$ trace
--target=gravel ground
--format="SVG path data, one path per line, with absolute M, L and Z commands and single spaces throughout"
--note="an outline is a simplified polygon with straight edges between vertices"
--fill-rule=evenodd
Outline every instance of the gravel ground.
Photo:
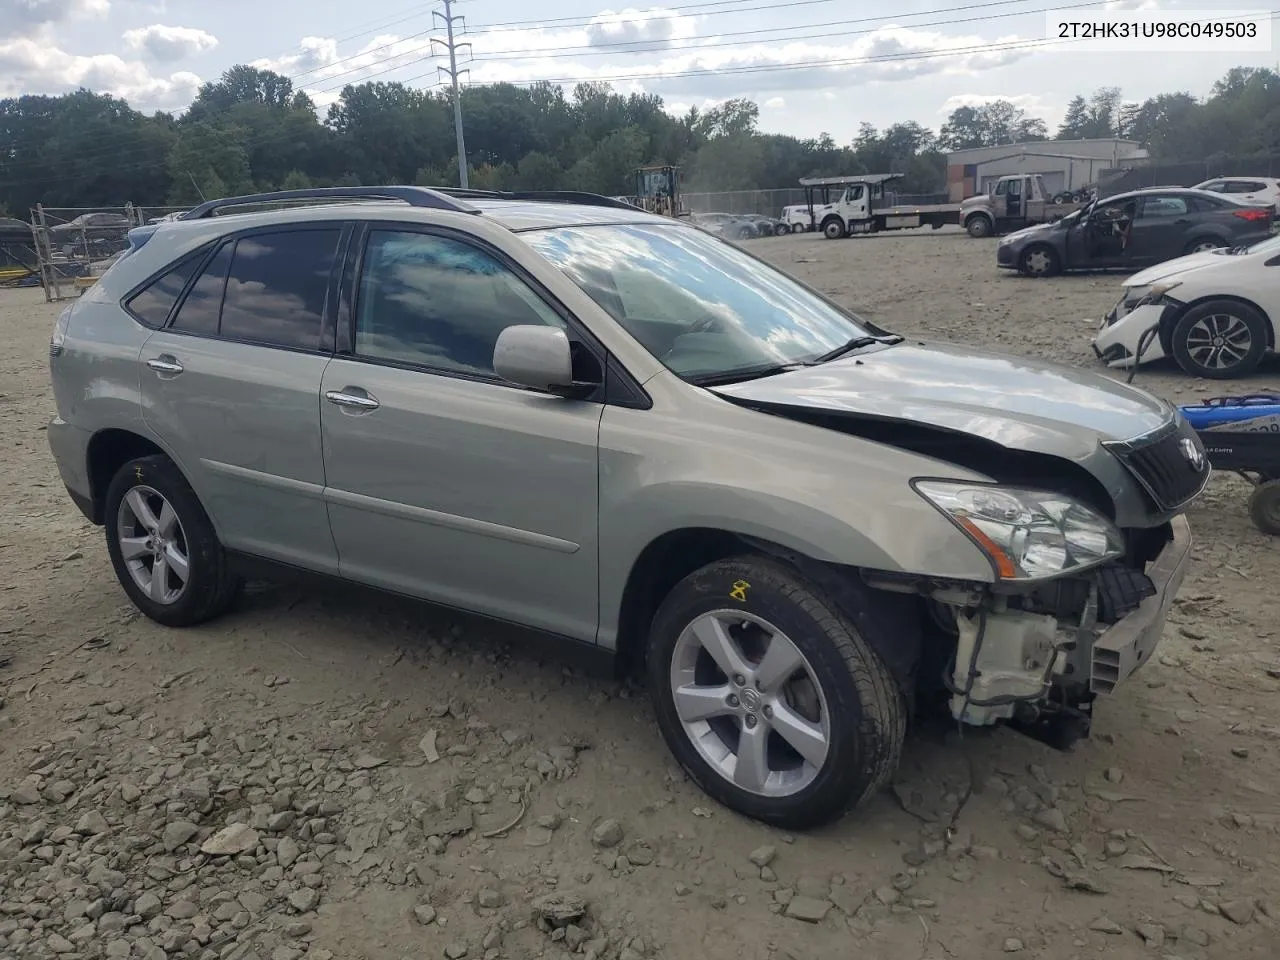
M 57 309 L 32 290 L 0 292 L 0 480 L 0 728 L 0 957 L 401 960 L 408 957 L 759 960 L 986 960 L 1002 953 L 1031 958 L 1273 959 L 1280 936 L 1280 722 L 1275 589 L 1280 547 L 1248 524 L 1243 482 L 1221 477 L 1191 512 L 1197 558 L 1157 657 L 1116 700 L 1098 705 L 1093 739 L 1062 755 L 1011 733 L 916 735 L 896 787 L 841 824 L 807 836 L 785 836 L 715 807 L 672 767 L 641 692 L 586 673 L 517 632 L 350 588 L 254 584 L 230 616 L 194 631 L 167 631 L 136 615 L 113 578 L 100 531 L 84 522 L 63 493 L 42 432 L 52 410 L 45 345 Z M 1117 298 L 1118 276 L 1032 281 L 996 274 L 992 242 L 945 231 L 829 242 L 807 236 L 758 241 L 751 248 L 889 328 L 908 334 L 975 343 L 1090 367 L 1090 323 Z M 1222 391 L 1168 371 L 1141 374 L 1139 383 L 1183 401 Z M 1274 365 L 1248 388 L 1280 385 Z

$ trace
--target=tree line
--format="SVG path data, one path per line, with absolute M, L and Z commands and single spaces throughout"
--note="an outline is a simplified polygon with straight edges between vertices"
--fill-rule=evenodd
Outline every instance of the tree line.
M 379 81 L 346 86 L 321 120 L 313 102 L 284 75 L 239 64 L 202 87 L 185 113 L 144 115 L 121 99 L 83 89 L 61 96 L 30 95 L 0 100 L 0 208 L 20 216 L 37 203 L 55 207 L 191 205 L 202 198 L 307 186 L 400 183 L 457 184 L 458 175 L 450 94 Z M 673 116 L 657 94 L 619 94 L 603 84 L 581 82 L 569 94 L 559 85 L 541 83 L 526 87 L 503 84 L 469 86 L 462 95 L 470 185 L 481 188 L 534 190 L 575 189 L 612 195 L 632 193 L 634 169 L 655 162 L 681 165 L 687 191 L 749 190 L 795 185 L 801 177 L 883 172 L 902 172 L 901 193 L 927 193 L 945 190 L 946 151 L 1050 138 L 1048 125 L 1008 100 L 956 108 L 937 132 L 911 120 L 879 129 L 864 122 L 852 142 L 840 144 L 826 132 L 809 139 L 759 132 L 759 106 L 743 98 Z M 1202 100 L 1182 91 L 1126 104 L 1119 88 L 1107 87 L 1073 98 L 1055 138 L 1125 136 L 1142 142 L 1159 160 L 1178 161 L 1280 153 L 1280 74 L 1268 69 L 1234 68 Z

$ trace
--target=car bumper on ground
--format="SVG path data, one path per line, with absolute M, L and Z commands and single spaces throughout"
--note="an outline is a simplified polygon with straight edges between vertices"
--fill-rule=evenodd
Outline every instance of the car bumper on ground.
M 1009 243 L 1001 243 L 997 248 L 996 258 L 998 267 L 1013 268 L 1016 266 L 1016 256 L 1014 245 Z
M 1107 695 L 1147 662 L 1160 642 L 1169 610 L 1185 578 L 1191 559 L 1192 535 L 1185 516 L 1179 515 L 1172 520 L 1172 537 L 1148 569 L 1147 574 L 1155 588 L 1155 594 L 1144 599 L 1138 608 L 1103 632 L 1094 642 L 1091 659 L 1091 688 L 1094 693 Z
M 1150 337 L 1145 345 L 1141 344 L 1144 334 L 1153 327 L 1158 329 L 1166 310 L 1170 309 L 1169 304 L 1148 304 L 1134 309 L 1116 320 L 1114 308 L 1102 321 L 1097 335 L 1091 344 L 1096 356 L 1110 368 L 1126 369 L 1134 365 L 1138 350 L 1142 346 L 1141 363 L 1163 358 L 1165 354 L 1158 335 Z

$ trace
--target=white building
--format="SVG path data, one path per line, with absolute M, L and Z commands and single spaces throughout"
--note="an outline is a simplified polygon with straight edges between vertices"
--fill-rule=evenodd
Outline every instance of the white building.
M 948 155 L 948 191 L 950 200 L 954 202 L 985 191 L 990 183 L 1003 175 L 1040 173 L 1050 194 L 1096 184 L 1102 171 L 1129 162 L 1145 159 L 1149 154 L 1135 141 L 1118 138 L 1039 141 L 957 151 Z

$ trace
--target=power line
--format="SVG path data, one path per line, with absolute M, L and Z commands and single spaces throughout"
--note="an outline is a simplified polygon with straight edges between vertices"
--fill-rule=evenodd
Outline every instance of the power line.
M 938 59 L 985 52 L 1007 52 L 1080 42 L 1072 39 L 1054 39 L 1015 41 L 930 51 L 916 51 L 876 56 L 817 60 L 807 60 L 717 68 L 698 68 L 681 71 L 607 76 L 551 78 L 531 80 L 504 81 L 518 86 L 539 83 L 562 84 L 589 80 L 605 83 L 633 80 L 655 82 L 709 75 L 789 72 L 794 70 L 848 67 L 877 63 Z M 246 148 L 268 144 L 291 136 L 292 132 L 277 132 L 246 140 L 242 145 Z M 133 169 L 147 169 L 163 166 L 168 158 L 132 164 Z M 56 177 L 20 181 L 25 184 L 60 182 L 75 178 Z M 399 82 L 406 85 L 433 75 L 425 73 Z M 383 72 L 401 69 L 409 64 L 398 64 Z M 1280 11 L 1269 11 L 1270 19 L 1275 20 Z M 18 181 L 10 181 L 0 185 L 15 186 Z M 121 160 L 117 151 L 108 155 Z M 92 156 L 81 155 L 80 159 L 92 159 Z M 128 167 L 115 167 L 120 171 Z

